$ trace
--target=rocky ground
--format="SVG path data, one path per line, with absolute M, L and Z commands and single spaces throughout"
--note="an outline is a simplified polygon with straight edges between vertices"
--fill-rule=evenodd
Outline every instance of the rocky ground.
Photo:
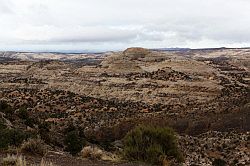
M 11 127 L 17 127 L 24 130 L 39 130 L 38 125 L 28 126 L 18 118 L 18 109 L 24 106 L 28 108 L 30 119 L 34 119 L 41 123 L 45 122 L 50 124 L 48 131 L 49 139 L 62 147 L 63 131 L 70 121 L 83 129 L 86 137 L 101 142 L 112 142 L 120 139 L 131 129 L 136 125 L 142 123 L 173 127 L 180 135 L 180 144 L 186 156 L 185 165 L 211 165 L 215 159 L 225 160 L 229 165 L 238 164 L 245 165 L 249 164 L 249 148 L 250 114 L 250 91 L 249 87 L 250 81 L 250 49 L 217 49 L 170 51 L 155 51 L 139 48 L 131 48 L 121 52 L 111 52 L 99 55 L 87 55 L 83 54 L 77 55 L 53 54 L 52 59 L 46 59 L 52 54 L 20 53 L 0 53 L 0 100 L 5 101 L 16 110 L 11 116 L 1 114 L 2 118 L 7 119 L 6 123 Z
M 250 133 L 248 132 L 243 134 L 241 133 L 227 132 L 223 133 L 214 131 L 212 131 L 200 135 L 196 137 L 188 136 L 180 136 L 179 139 L 180 145 L 185 152 L 186 156 L 186 160 L 185 165 L 193 165 L 191 164 L 200 165 L 212 165 L 215 159 L 219 159 L 225 161 L 226 165 L 250 165 Z

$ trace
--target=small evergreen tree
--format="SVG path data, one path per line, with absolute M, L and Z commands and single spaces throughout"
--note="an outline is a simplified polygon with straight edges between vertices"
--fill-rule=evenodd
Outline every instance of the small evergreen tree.
M 66 136 L 65 141 L 66 147 L 66 151 L 69 151 L 72 155 L 76 155 L 77 153 L 81 151 L 82 147 L 82 142 L 77 131 L 70 131 Z
M 85 144 L 85 140 L 83 134 L 80 132 L 79 131 L 74 125 L 70 123 L 66 129 L 65 131 L 66 135 L 65 140 L 64 138 L 64 143 L 66 146 L 66 151 L 68 151 L 73 155 L 75 155 L 80 152 Z

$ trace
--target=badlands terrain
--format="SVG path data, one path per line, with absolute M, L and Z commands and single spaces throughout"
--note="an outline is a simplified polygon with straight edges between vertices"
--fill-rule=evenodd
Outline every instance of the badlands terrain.
M 51 149 L 51 154 L 44 157 L 57 165 L 141 165 L 124 161 L 118 163 L 99 161 L 95 162 L 72 157 L 66 152 L 63 143 L 65 129 L 72 123 L 80 130 L 88 142 L 98 145 L 108 152 L 120 147 L 121 141 L 125 134 L 139 124 L 150 124 L 160 126 L 171 126 L 178 134 L 179 146 L 183 153 L 185 160 L 181 165 L 211 165 L 216 160 L 223 160 L 228 165 L 250 165 L 250 49 L 234 49 L 220 48 L 216 49 L 178 50 L 167 51 L 138 48 L 130 48 L 120 52 L 109 52 L 98 54 L 72 54 L 50 53 L 0 52 L 0 100 L 6 103 L 15 111 L 10 115 L 4 111 L 0 115 L 2 123 L 10 128 L 14 128 L 38 133 Z M 23 106 L 28 110 L 29 124 L 18 116 L 18 112 Z M 64 157 L 68 157 L 65 161 L 72 160 L 71 164 L 62 163 Z M 36 158 L 29 157 L 29 162 L 37 162 Z M 2 152 L 0 156 L 5 156 L 8 152 Z M 45 124 L 49 126 L 45 128 L 40 124 Z M 62 160 L 58 160 L 59 153 Z

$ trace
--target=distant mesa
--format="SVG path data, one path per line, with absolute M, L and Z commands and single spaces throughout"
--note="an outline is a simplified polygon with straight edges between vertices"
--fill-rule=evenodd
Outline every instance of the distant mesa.
M 136 47 L 131 47 L 133 48 L 129 48 L 122 52 L 116 52 L 112 54 L 103 60 L 101 64 L 103 66 L 101 67 L 107 68 L 109 72 L 118 73 L 138 73 L 143 71 L 139 65 L 138 64 L 137 60 L 141 59 L 151 54 L 151 51 L 148 49 Z
M 133 48 L 128 48 L 124 51 L 123 52 L 124 55 L 129 58 L 134 59 L 143 58 L 147 55 L 151 53 L 152 52 L 148 49 L 143 48 L 139 47 L 131 47 Z

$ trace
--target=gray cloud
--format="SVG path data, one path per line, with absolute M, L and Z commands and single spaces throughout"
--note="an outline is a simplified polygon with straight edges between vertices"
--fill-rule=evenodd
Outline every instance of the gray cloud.
M 167 0 L 97 0 L 42 0 L 0 0 L 0 49 L 45 49 L 53 47 L 57 49 L 122 49 L 130 46 L 157 47 L 208 47 L 233 46 L 238 47 L 250 45 L 250 1 L 244 0 L 177 0 L 173 1 Z
M 13 13 L 12 9 L 11 8 L 11 3 L 9 1 L 5 0 L 0 0 L 0 15 Z

